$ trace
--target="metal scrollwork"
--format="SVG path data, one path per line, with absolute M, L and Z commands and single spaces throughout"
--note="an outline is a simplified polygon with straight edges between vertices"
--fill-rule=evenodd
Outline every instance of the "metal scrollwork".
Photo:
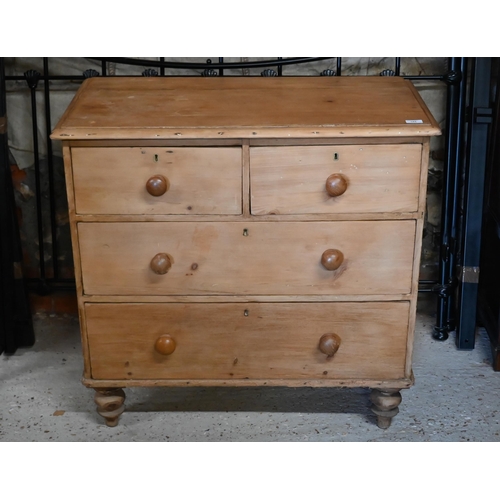
M 271 69 L 267 69 L 261 72 L 261 76 L 268 77 L 272 77 L 277 76 L 277 72 L 275 70 Z
M 99 74 L 96 70 L 92 69 L 88 69 L 83 72 L 83 75 L 85 79 L 99 76 Z
M 148 77 L 152 77 L 160 75 L 159 74 L 155 69 L 149 68 L 142 72 L 142 76 Z
M 336 76 L 336 71 L 332 69 L 324 69 L 320 74 L 320 76 Z
M 388 69 L 384 69 L 386 70 L 381 71 L 379 75 L 382 76 L 395 76 L 396 74 L 394 70 Z
M 212 69 L 206 69 L 202 72 L 202 76 L 218 76 L 218 72 L 216 70 Z
M 24 73 L 29 88 L 34 89 L 36 88 L 41 76 L 41 75 L 38 71 L 34 70 L 29 70 Z
M 210 76 L 208 77 L 214 76 L 218 76 L 218 72 L 216 70 L 209 68 L 205 69 L 204 70 L 201 74 L 203 76 Z M 206 64 L 209 65 L 213 62 L 212 61 L 211 59 L 207 59 Z

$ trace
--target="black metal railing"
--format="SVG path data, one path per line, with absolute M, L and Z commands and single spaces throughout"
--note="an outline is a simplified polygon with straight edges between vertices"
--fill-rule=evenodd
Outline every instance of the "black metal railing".
M 4 75 L 3 90 L 7 81 L 25 81 L 30 91 L 34 158 L 39 268 L 38 276 L 30 278 L 29 283 L 40 293 L 48 293 L 57 288 L 74 288 L 74 280 L 61 275 L 59 263 L 58 236 L 55 207 L 56 201 L 64 193 L 56 193 L 54 178 L 54 156 L 49 136 L 51 131 L 51 81 L 64 81 L 78 83 L 89 77 L 116 77 L 108 72 L 109 64 L 146 68 L 140 73 L 125 76 L 147 76 L 172 77 L 176 74 L 167 74 L 167 70 L 190 70 L 193 76 L 221 77 L 234 70 L 248 71 L 254 69 L 262 69 L 260 76 L 286 77 L 291 67 L 311 63 L 324 63 L 325 69 L 318 74 L 327 77 L 341 77 L 343 73 L 343 58 L 278 58 L 254 61 L 227 62 L 222 57 L 215 60 L 208 59 L 204 62 L 186 62 L 170 61 L 163 58 L 152 59 L 112 58 L 90 58 L 100 70 L 90 69 L 81 74 L 63 75 L 50 74 L 50 58 L 43 58 L 42 73 L 31 69 L 20 75 Z M 455 285 L 456 241 L 460 170 L 462 165 L 463 133 L 462 127 L 465 110 L 465 75 L 467 58 L 449 58 L 447 71 L 442 74 L 430 75 L 424 74 L 402 75 L 402 58 L 393 58 L 393 65 L 379 72 L 381 77 L 402 76 L 407 80 L 438 81 L 444 82 L 447 86 L 445 143 L 439 267 L 439 277 L 434 280 L 420 280 L 419 292 L 432 292 L 437 294 L 437 317 L 435 338 L 444 340 L 448 331 L 454 328 L 451 296 Z M 47 164 L 46 176 L 49 187 L 48 197 L 45 203 L 41 194 L 42 176 L 38 143 L 39 120 L 35 96 L 40 84 L 43 84 L 45 133 Z M 50 248 L 52 256 L 52 269 L 49 273 L 45 264 L 44 237 L 46 224 L 50 224 Z M 42 217 L 47 210 L 50 217 Z

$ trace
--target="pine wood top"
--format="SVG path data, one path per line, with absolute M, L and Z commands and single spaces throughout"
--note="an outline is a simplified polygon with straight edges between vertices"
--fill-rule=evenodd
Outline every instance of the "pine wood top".
M 412 84 L 400 77 L 192 77 L 96 77 L 85 80 L 51 136 L 54 139 L 68 140 L 97 139 L 188 139 L 269 138 L 398 137 L 440 135 L 440 129 Z

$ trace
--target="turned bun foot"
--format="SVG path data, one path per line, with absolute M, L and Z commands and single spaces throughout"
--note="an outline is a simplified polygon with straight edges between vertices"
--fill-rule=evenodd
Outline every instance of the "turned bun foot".
M 386 429 L 391 425 L 392 419 L 395 416 L 399 413 L 398 407 L 402 400 L 401 394 L 398 390 L 386 389 L 382 390 L 372 389 L 370 397 L 372 404 L 371 410 L 377 417 L 377 424 L 379 428 Z
M 117 426 L 119 417 L 123 412 L 125 408 L 124 404 L 125 396 L 123 389 L 95 389 L 96 392 L 94 400 L 97 405 L 97 410 L 98 414 L 105 418 L 106 424 L 107 426 L 112 427 Z

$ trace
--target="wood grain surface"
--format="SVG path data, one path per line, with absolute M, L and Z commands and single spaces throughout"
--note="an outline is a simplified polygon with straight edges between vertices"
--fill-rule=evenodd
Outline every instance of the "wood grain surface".
M 75 193 L 76 213 L 81 214 L 242 214 L 242 155 L 241 148 L 153 148 L 72 148 L 72 159 Z M 145 187 L 150 177 L 160 175 L 167 179 L 169 184 L 168 190 L 162 196 L 152 196 Z
M 55 139 L 71 140 L 82 139 L 114 139 L 211 138 L 215 139 L 269 137 L 372 137 L 440 135 L 439 128 L 424 104 L 418 100 L 412 84 L 402 78 L 358 77 L 328 78 L 308 76 L 279 78 L 244 78 L 240 77 L 206 78 L 179 77 L 173 78 L 93 78 L 85 80 L 51 137 Z
M 84 293 L 100 295 L 192 295 L 293 294 L 297 295 L 410 293 L 411 288 L 415 235 L 415 221 L 407 221 L 275 223 L 264 222 L 148 223 L 78 223 Z M 342 265 L 335 271 L 326 270 L 321 263 L 322 254 L 329 249 L 339 249 L 343 255 Z M 166 275 L 158 275 L 150 269 L 150 262 L 157 253 L 167 253 L 173 265 Z
M 282 214 L 353 213 L 394 212 L 415 212 L 418 208 L 418 194 L 422 146 L 418 144 L 403 145 L 319 146 L 257 147 L 250 148 L 251 210 L 253 215 Z M 328 194 L 325 184 L 328 178 L 335 173 L 342 174 L 347 179 L 347 188 L 343 194 L 333 197 Z
M 241 379 L 249 378 L 262 379 L 327 379 L 352 378 L 395 379 L 404 377 L 409 306 L 408 302 L 395 303 L 255 304 L 86 304 L 87 329 L 92 377 L 98 379 Z M 341 340 L 341 346 L 331 358 L 319 350 L 320 339 L 326 333 L 335 333 Z M 175 341 L 175 351 L 168 355 L 157 353 L 154 345 L 162 335 L 170 335 Z

